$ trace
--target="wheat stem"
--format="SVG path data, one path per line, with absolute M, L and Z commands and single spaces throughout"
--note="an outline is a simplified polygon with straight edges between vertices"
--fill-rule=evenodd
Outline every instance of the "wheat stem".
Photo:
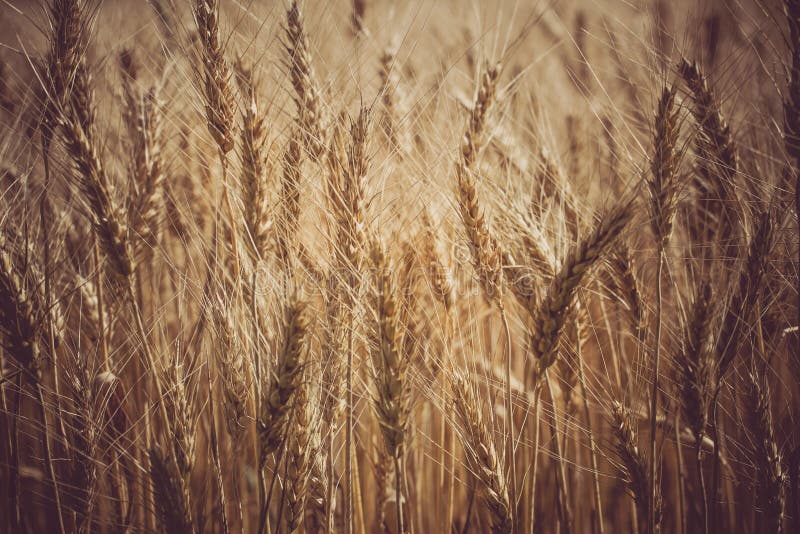
M 659 374 L 662 319 L 662 273 L 664 262 L 664 251 L 660 246 L 657 253 L 656 290 L 656 324 L 654 357 L 650 406 L 650 432 L 649 481 L 650 486 L 648 492 L 650 503 L 648 507 L 648 533 L 655 534 L 655 514 L 657 462 L 656 457 L 656 436 Z

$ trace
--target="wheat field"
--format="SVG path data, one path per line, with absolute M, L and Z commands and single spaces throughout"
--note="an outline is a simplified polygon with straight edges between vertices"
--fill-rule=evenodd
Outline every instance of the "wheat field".
M 800 0 L 646 0 L 518 1 L 2 0 L 0 12 L 0 532 L 431 533 L 800 532 L 800 229 Z

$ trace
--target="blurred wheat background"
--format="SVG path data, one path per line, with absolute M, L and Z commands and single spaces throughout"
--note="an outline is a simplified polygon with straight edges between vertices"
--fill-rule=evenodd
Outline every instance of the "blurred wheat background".
M 374 532 L 407 533 L 800 532 L 799 238 L 800 176 L 800 0 L 467 1 L 43 0 L 2 0 L 0 15 L 0 532 Z

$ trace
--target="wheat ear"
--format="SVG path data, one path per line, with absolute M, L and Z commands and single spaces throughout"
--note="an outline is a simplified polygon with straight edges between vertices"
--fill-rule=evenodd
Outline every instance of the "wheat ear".
M 288 532 L 296 532 L 302 523 L 305 515 L 306 504 L 309 496 L 309 485 L 315 457 L 317 453 L 317 443 L 316 434 L 318 427 L 318 413 L 315 407 L 314 399 L 309 397 L 308 390 L 310 384 L 302 378 L 294 396 L 292 430 L 289 434 L 287 445 L 287 470 L 286 475 L 287 481 L 286 488 L 287 510 L 286 521 Z
M 783 529 L 785 498 L 783 463 L 782 455 L 775 439 L 775 432 L 770 404 L 770 390 L 764 371 L 756 368 L 761 366 L 760 362 L 754 365 L 754 369 L 749 373 L 750 393 L 748 397 L 754 444 L 754 455 L 757 479 L 757 498 L 764 521 L 763 527 L 765 532 L 782 533 Z
M 631 425 L 629 414 L 619 401 L 614 401 L 612 408 L 612 428 L 616 438 L 616 445 L 617 453 L 621 461 L 628 488 L 633 496 L 636 506 L 640 523 L 651 516 L 650 510 L 651 502 L 655 503 L 656 508 L 653 512 L 656 527 L 661 521 L 661 498 L 659 492 L 655 501 L 651 501 L 649 490 L 650 486 L 648 476 L 646 460 L 639 450 L 636 433 Z
M 402 463 L 409 419 L 409 383 L 407 375 L 409 359 L 401 343 L 401 330 L 399 322 L 400 305 L 397 301 L 397 292 L 392 275 L 394 271 L 381 242 L 375 241 L 372 246 L 371 257 L 376 276 L 373 297 L 377 320 L 376 336 L 377 346 L 372 355 L 373 375 L 377 393 L 374 403 L 383 439 L 389 454 L 394 462 L 397 512 L 397 533 L 404 533 L 404 512 L 402 506 L 403 471 L 401 467 Z
M 261 465 L 265 462 L 267 455 L 275 451 L 282 443 L 286 433 L 286 426 L 290 410 L 292 397 L 299 385 L 304 364 L 304 356 L 306 349 L 306 338 L 310 322 L 309 309 L 303 301 L 296 299 L 287 311 L 285 326 L 285 340 L 269 382 L 258 424 L 261 446 Z
M 481 491 L 486 506 L 492 518 L 491 528 L 493 533 L 498 534 L 510 533 L 512 524 L 511 507 L 508 490 L 493 441 L 483 421 L 477 400 L 466 379 L 456 370 L 453 375 L 452 388 L 455 411 L 462 427 L 460 432 L 463 442 L 463 446 L 470 467 L 482 486 Z
M 722 217 L 717 222 L 717 227 L 711 229 L 720 239 L 724 245 L 725 257 L 735 258 L 735 237 L 740 231 L 740 218 L 736 212 L 739 203 L 735 188 L 735 179 L 738 168 L 738 156 L 729 125 L 722 114 L 716 97 L 709 87 L 705 77 L 696 63 L 690 63 L 683 59 L 678 66 L 678 71 L 691 93 L 693 102 L 692 113 L 700 128 L 696 135 L 695 147 L 697 155 L 698 170 L 695 183 L 701 195 L 700 202 L 702 225 L 705 231 L 709 230 L 707 219 L 714 216 L 714 212 L 722 213 Z
M 243 125 L 241 133 L 242 167 L 241 179 L 243 191 L 244 215 L 249 247 L 252 258 L 263 258 L 269 247 L 269 240 L 272 223 L 268 210 L 268 191 L 266 161 L 266 137 L 265 118 L 258 106 L 258 85 L 252 69 L 246 67 L 240 59 L 235 65 L 240 90 L 246 102 L 243 108 Z
M 322 154 L 325 143 L 325 138 L 321 123 L 321 115 L 322 111 L 321 100 L 311 60 L 307 35 L 305 31 L 303 18 L 296 1 L 293 1 L 286 13 L 286 24 L 284 28 L 286 41 L 284 45 L 288 56 L 288 70 L 295 93 L 295 100 L 298 114 L 297 121 L 303 136 L 303 143 L 305 150 L 309 152 L 310 156 L 316 159 Z
M 558 341 L 572 307 L 573 301 L 576 291 L 597 263 L 603 259 L 631 218 L 631 211 L 627 205 L 615 209 L 603 218 L 593 232 L 572 249 L 560 270 L 553 279 L 543 300 L 534 310 L 530 310 L 533 320 L 531 331 L 531 346 L 537 360 L 535 382 L 539 388 L 543 382 L 544 372 L 556 362 Z

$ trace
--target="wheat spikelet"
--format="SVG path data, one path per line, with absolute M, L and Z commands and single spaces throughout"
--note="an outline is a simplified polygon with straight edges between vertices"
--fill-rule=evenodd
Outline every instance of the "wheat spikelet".
M 490 232 L 480 204 L 475 182 L 466 170 L 459 173 L 459 181 L 458 192 L 460 212 L 468 238 L 474 266 L 481 286 L 487 299 L 492 301 L 501 299 L 503 289 L 502 280 L 502 254 L 497 243 Z
M 52 31 L 50 38 L 50 49 L 45 60 L 45 90 L 49 93 L 45 98 L 43 114 L 44 142 L 48 146 L 59 113 L 66 109 L 83 52 L 82 48 L 86 45 L 86 21 L 83 3 L 75 0 L 53 0 L 48 7 L 48 16 Z
M 163 454 L 158 448 L 152 448 L 149 452 L 150 472 L 156 508 L 160 522 L 165 531 L 181 534 L 190 534 L 194 531 L 190 511 L 177 465 L 171 456 Z
M 773 245 L 775 228 L 772 213 L 765 212 L 760 215 L 756 229 L 749 243 L 748 254 L 740 275 L 738 287 L 731 301 L 728 305 L 716 343 L 716 380 L 719 387 L 739 349 L 739 344 L 746 334 L 749 323 L 750 317 L 754 310 L 758 296 L 761 290 L 760 285 Z
M 443 304 L 448 315 L 452 312 L 456 297 L 455 292 L 455 284 L 452 273 L 452 266 L 445 264 L 445 260 L 440 255 L 437 250 L 437 238 L 434 232 L 432 220 L 426 215 L 426 225 L 427 237 L 425 253 L 428 264 L 429 277 L 434 294 Z
M 634 272 L 634 265 L 629 246 L 623 243 L 617 249 L 613 255 L 611 261 L 614 272 L 617 290 L 621 292 L 622 300 L 628 309 L 628 313 L 635 338 L 642 339 L 646 325 L 646 312 L 645 301 L 640 288 L 641 284 Z
M 123 84 L 125 104 L 124 116 L 128 129 L 131 147 L 130 151 L 131 155 L 130 173 L 136 194 L 128 209 L 132 233 L 139 238 L 135 242 L 134 252 L 137 257 L 156 246 L 160 231 L 160 225 L 164 208 L 164 187 L 165 175 L 162 157 L 163 140 L 161 103 L 158 90 L 154 87 L 144 94 L 133 85 L 137 80 L 138 70 L 132 50 L 123 50 L 120 54 L 120 66 L 123 73 Z
M 310 471 L 308 481 L 308 488 L 305 505 L 307 518 L 306 520 L 307 528 L 310 532 L 318 532 L 324 530 L 327 521 L 329 508 L 332 504 L 327 502 L 326 489 L 327 484 L 326 475 L 325 455 L 319 453 L 310 457 Z M 314 449 L 320 451 L 322 447 L 317 443 L 313 444 Z
M 73 119 L 67 121 L 63 126 L 67 151 L 73 162 L 73 173 L 89 206 L 92 223 L 102 249 L 110 261 L 114 273 L 123 278 L 128 278 L 133 274 L 135 266 L 128 237 L 128 230 L 122 211 L 114 201 L 114 186 L 108 179 L 98 154 L 80 124 Z
M 720 170 L 725 178 L 730 179 L 737 170 L 737 154 L 730 131 L 730 127 L 722 115 L 715 97 L 709 88 L 706 80 L 696 63 L 689 63 L 684 59 L 678 64 L 678 71 L 691 91 L 694 103 L 693 112 L 694 116 L 702 130 L 702 135 L 698 141 L 698 146 L 702 155 L 708 156 L 721 166 Z
M 91 378 L 88 373 L 86 361 L 73 361 L 67 368 L 66 377 L 70 386 L 70 395 L 74 404 L 71 425 L 74 431 L 71 441 L 74 457 L 69 470 L 69 484 L 72 490 L 69 494 L 68 505 L 75 511 L 78 520 L 77 532 L 92 532 L 91 518 L 93 510 L 96 505 L 98 472 L 98 436 L 96 420 L 99 415 L 92 395 Z
M 338 121 L 331 136 L 327 160 L 329 179 L 327 186 L 330 209 L 336 221 L 336 246 L 335 250 L 338 266 L 343 273 L 351 269 L 357 272 L 361 263 L 364 238 L 365 178 L 369 162 L 367 147 L 370 122 L 370 113 L 368 109 L 362 108 L 357 119 L 351 123 L 350 134 L 350 146 L 345 145 L 342 129 L 342 118 Z
M 87 58 L 84 54 L 78 62 L 72 85 L 70 89 L 68 107 L 65 112 L 71 115 L 75 121 L 79 124 L 89 138 L 93 138 L 96 119 L 96 113 L 93 88 L 93 80 L 89 67 Z
M 735 189 L 735 179 L 738 168 L 738 156 L 729 126 L 721 113 L 716 97 L 709 88 L 704 75 L 695 63 L 689 63 L 684 59 L 678 64 L 678 71 L 691 92 L 694 104 L 692 112 L 700 128 L 696 135 L 695 146 L 698 158 L 698 170 L 695 182 L 701 196 L 700 200 L 701 218 L 706 219 L 716 217 L 715 213 L 721 214 L 716 228 L 709 228 L 713 232 L 707 239 L 719 234 L 725 247 L 727 257 L 733 257 L 734 245 L 730 240 L 739 232 L 739 219 L 735 210 L 738 205 L 738 200 Z M 707 231 L 710 224 L 706 221 L 700 225 Z
M 459 210 L 469 243 L 475 270 L 486 298 L 491 301 L 502 299 L 502 254 L 495 238 L 488 227 L 476 188 L 475 177 L 475 164 L 478 153 L 485 143 L 485 125 L 487 114 L 494 101 L 497 80 L 500 73 L 500 64 L 492 67 L 487 67 L 481 78 L 481 83 L 468 122 L 460 150 L 460 157 L 456 166 L 457 188 Z
M 219 306 L 215 306 L 214 320 L 215 326 L 214 330 L 217 336 L 216 361 L 219 367 L 219 376 L 222 383 L 226 428 L 234 443 L 239 443 L 247 427 L 247 410 L 250 400 L 251 385 L 249 379 L 251 372 L 236 331 L 231 311 L 224 308 L 224 302 L 220 302 Z
M 157 373 L 155 361 L 147 341 L 140 310 L 133 295 L 133 275 L 135 271 L 135 265 L 130 246 L 127 223 L 122 211 L 115 202 L 113 185 L 107 176 L 95 146 L 94 139 L 88 135 L 92 130 L 94 122 L 92 107 L 91 86 L 88 80 L 88 74 L 79 69 L 72 95 L 72 114 L 61 121 L 66 150 L 72 162 L 74 176 L 89 208 L 89 214 L 101 249 L 109 260 L 112 268 L 112 274 L 124 281 L 139 331 L 144 341 L 144 351 L 152 372 Z M 160 408 L 164 425 L 169 429 L 170 421 L 162 404 Z M 160 397 L 162 388 L 159 377 L 155 374 L 154 378 L 156 389 Z M 85 68 L 85 57 L 81 63 Z
M 173 457 L 188 501 L 188 488 L 189 478 L 196 459 L 195 452 L 196 443 L 194 423 L 195 417 L 190 393 L 187 389 L 187 376 L 183 366 L 175 355 L 164 375 L 166 389 L 164 401 L 167 412 L 170 416 L 169 438 L 171 443 L 172 459 Z

